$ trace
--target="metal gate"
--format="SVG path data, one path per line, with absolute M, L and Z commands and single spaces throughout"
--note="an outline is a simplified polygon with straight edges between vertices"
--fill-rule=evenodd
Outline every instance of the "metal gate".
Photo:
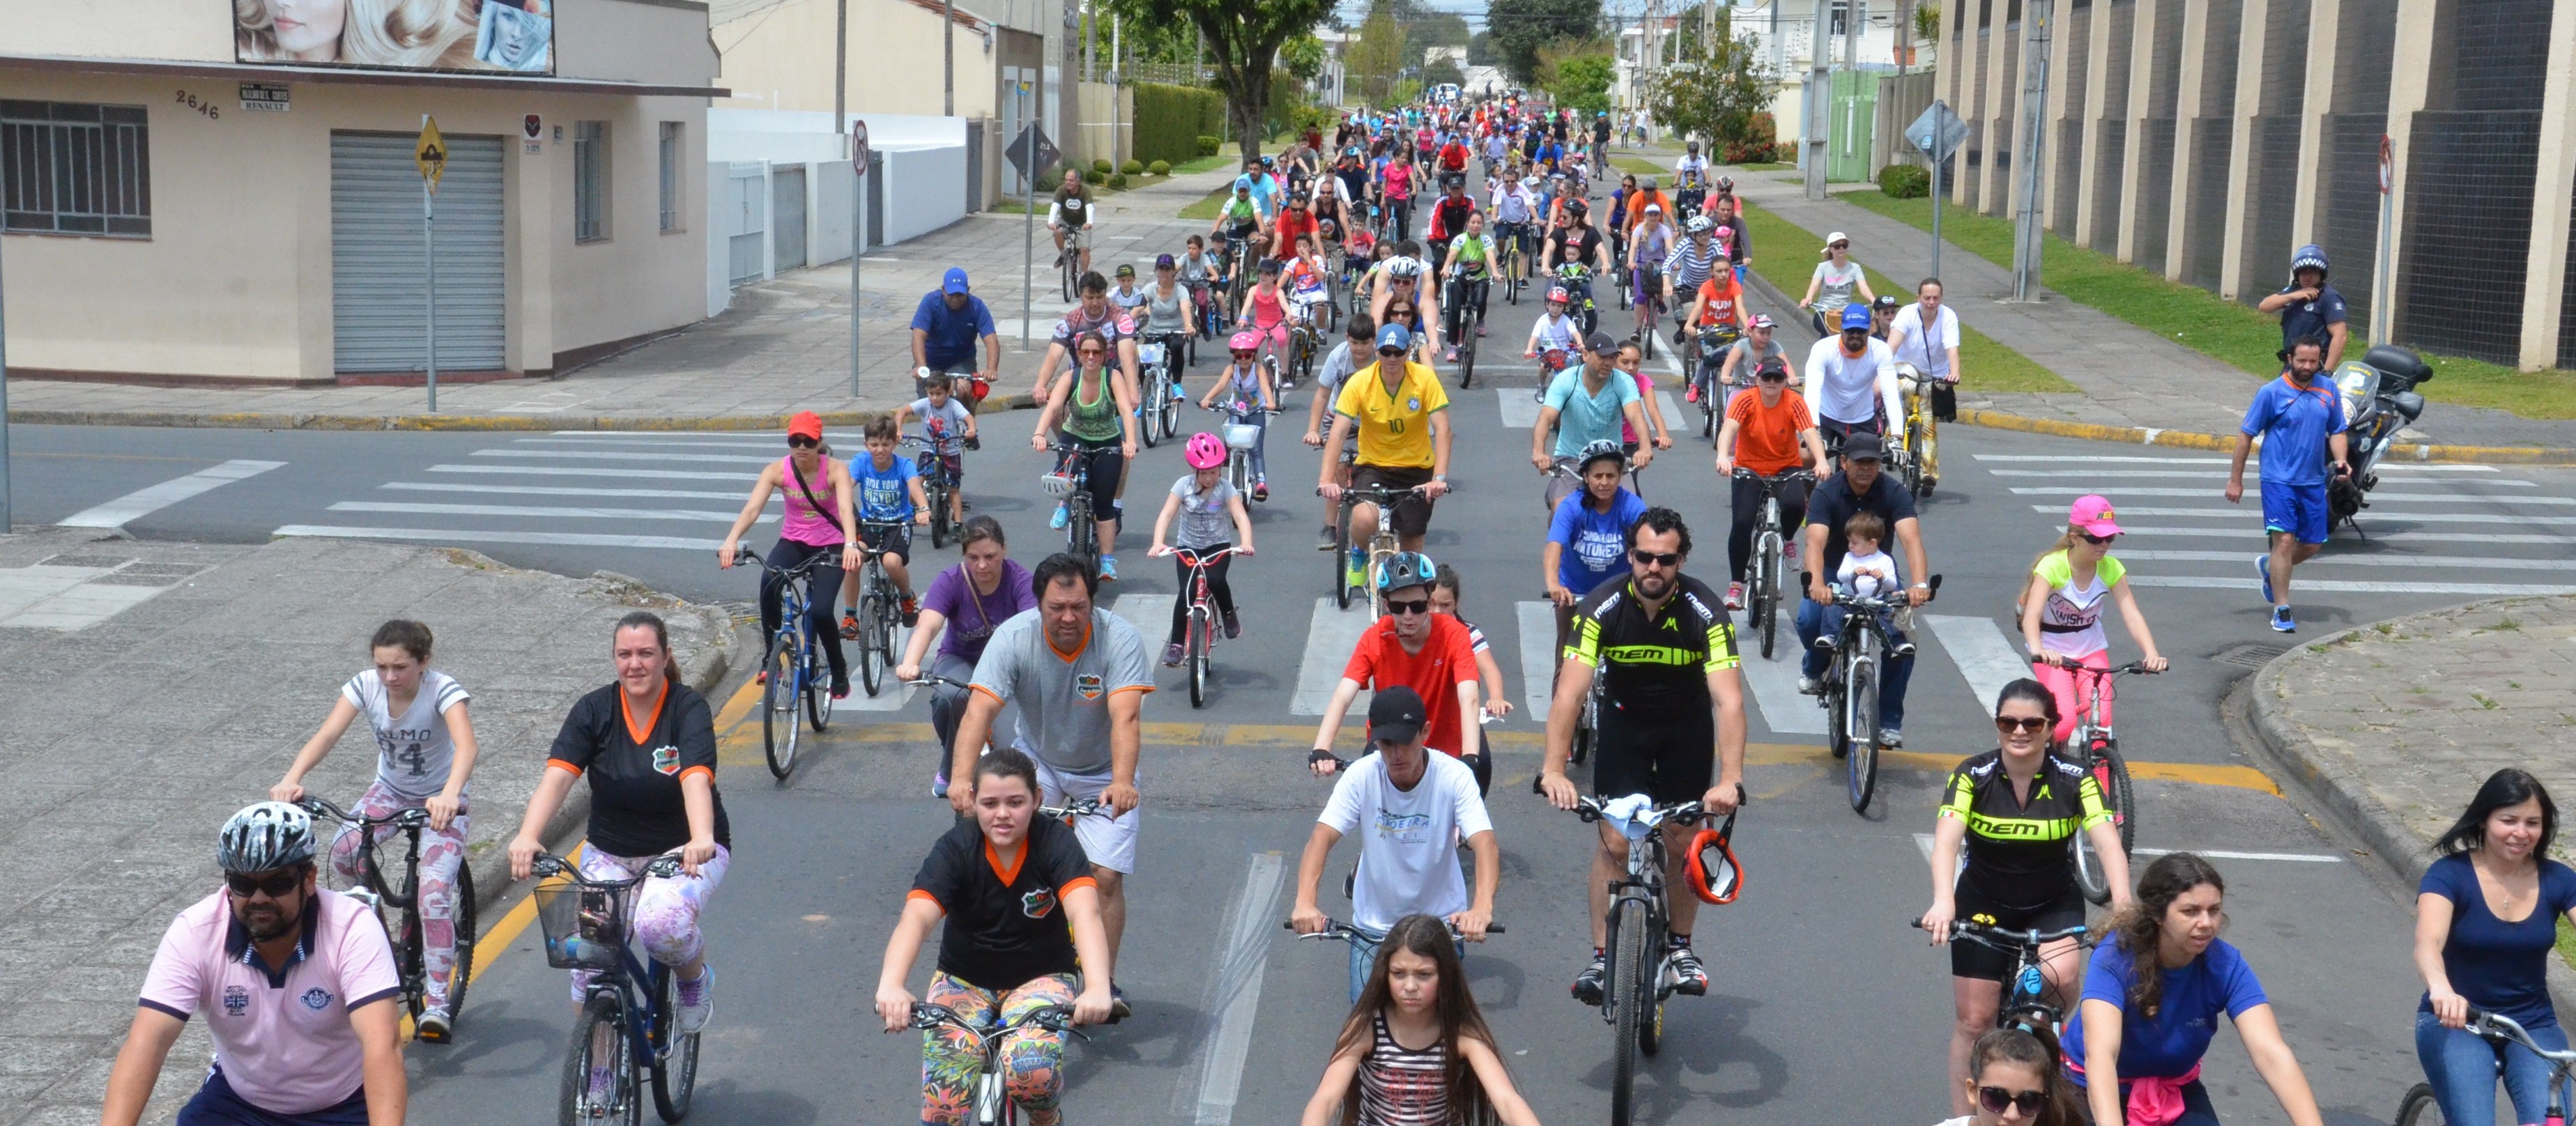
M 413 134 L 331 133 L 334 366 L 339 373 L 425 371 L 427 318 L 422 223 L 422 182 L 414 161 Z M 502 145 L 500 137 L 449 136 L 449 155 L 436 198 L 437 326 L 440 367 L 450 371 L 500 371 L 505 365 L 506 288 L 504 263 Z
M 716 216 L 727 241 L 729 284 L 738 285 L 763 278 L 768 273 L 766 240 L 768 199 L 766 193 L 764 165 L 736 163 L 729 167 L 726 207 Z
M 773 166 L 771 172 L 773 274 L 807 265 L 807 220 L 806 171 L 803 166 Z
M 1880 75 L 1874 73 L 1844 69 L 1831 74 L 1829 113 L 1827 179 L 1835 181 L 1869 181 Z

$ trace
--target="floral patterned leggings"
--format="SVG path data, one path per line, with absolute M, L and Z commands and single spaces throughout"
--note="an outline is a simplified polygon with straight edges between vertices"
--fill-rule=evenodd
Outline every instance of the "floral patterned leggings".
M 422 926 L 426 1001 L 429 1007 L 445 1011 L 455 956 L 456 879 L 471 822 L 463 805 L 444 832 L 423 827 L 416 899 Z M 397 796 L 377 780 L 363 794 L 350 813 L 360 817 L 384 817 L 423 803 Z M 358 832 L 346 828 L 333 840 L 329 858 L 334 871 L 354 884 L 362 878 Z M 387 824 L 371 830 L 379 849 L 378 862 L 389 882 L 400 879 L 400 845 L 385 851 L 385 843 L 400 836 L 399 828 Z
M 648 877 L 638 887 L 631 910 L 631 933 L 652 960 L 678 968 L 702 956 L 704 945 L 699 918 L 729 868 L 730 849 L 719 844 L 713 857 L 700 866 L 699 876 L 680 874 L 667 878 Z M 584 846 L 575 864 L 583 875 L 595 880 L 620 880 L 639 875 L 654 856 L 618 857 Z M 572 970 L 571 995 L 575 1005 L 582 1003 L 595 971 Z
M 1063 1082 L 1061 1063 L 1064 1041 L 1061 1033 L 1029 1026 L 1006 1036 L 999 1054 L 1008 1096 L 1024 1111 L 1028 1126 L 1058 1126 Z M 925 1126 L 957 1126 L 973 1114 L 974 1082 L 982 1063 L 973 1038 L 951 1027 L 925 1031 L 923 1058 L 924 1089 L 922 1119 Z M 981 1026 L 1005 1023 L 1039 1007 L 1072 1003 L 1077 991 L 1074 974 L 1042 975 L 1003 995 L 979 988 L 935 972 L 924 1000 L 951 1008 L 966 1022 Z

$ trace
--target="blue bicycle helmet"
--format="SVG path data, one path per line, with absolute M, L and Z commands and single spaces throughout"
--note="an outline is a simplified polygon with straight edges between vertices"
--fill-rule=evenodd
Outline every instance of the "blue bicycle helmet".
M 2329 272 L 2327 255 L 2320 246 L 2313 244 L 2300 246 L 2294 254 L 2291 271 L 2294 280 L 2298 270 L 2312 268 L 2324 274 Z
M 1417 552 L 1403 552 L 1391 557 L 1377 576 L 1376 588 L 1381 594 L 1414 586 L 1432 585 L 1436 576 L 1436 565 L 1428 556 Z

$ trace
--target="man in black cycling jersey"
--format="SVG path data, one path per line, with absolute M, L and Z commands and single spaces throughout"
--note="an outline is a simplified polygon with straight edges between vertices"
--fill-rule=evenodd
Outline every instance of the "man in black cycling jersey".
M 1431 208 L 1427 236 L 1431 250 L 1430 263 L 1437 275 L 1445 263 L 1450 242 L 1465 231 L 1468 216 L 1477 211 L 1475 202 L 1466 195 L 1465 173 L 1461 172 L 1443 173 L 1442 180 L 1444 193 Z
M 1578 603 L 1547 723 L 1547 748 L 1539 784 L 1558 809 L 1575 809 L 1579 791 L 1565 774 L 1576 724 L 1597 673 L 1604 681 L 1593 770 L 1595 795 L 1604 799 L 1642 793 L 1659 805 L 1697 801 L 1721 816 L 1738 805 L 1747 735 L 1742 686 L 1731 624 L 1715 591 L 1680 571 L 1691 547 L 1689 533 L 1677 511 L 1648 508 L 1627 532 L 1630 574 L 1606 581 Z M 1572 988 L 1575 999 L 1598 1006 L 1602 996 L 1610 883 L 1626 871 L 1629 843 L 1614 824 L 1604 820 L 1589 878 L 1593 957 Z M 1688 943 L 1699 903 L 1682 881 L 1670 880 L 1666 889 L 1671 947 L 1665 957 L 1680 978 L 1679 993 L 1704 994 L 1708 976 Z M 1670 856 L 1686 856 L 1693 827 L 1668 822 L 1663 827 Z

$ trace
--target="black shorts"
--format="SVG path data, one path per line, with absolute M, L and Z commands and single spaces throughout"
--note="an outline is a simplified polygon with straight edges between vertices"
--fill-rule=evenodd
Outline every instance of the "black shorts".
M 2037 909 L 2021 910 L 2003 908 L 1963 876 L 1954 887 L 1955 918 L 2013 930 L 2059 930 L 2083 924 L 2086 918 L 2085 901 L 2071 882 L 2064 892 Z M 1950 944 L 1953 977 L 1996 981 L 2013 969 L 2014 957 L 1982 944 L 1954 939 Z
M 862 522 L 859 528 L 861 546 L 871 551 L 878 551 L 909 563 L 911 552 L 912 525 L 908 523 L 899 525 L 871 524 Z
M 1600 710 L 1593 768 L 1594 796 L 1610 798 L 1642 793 L 1660 805 L 1701 800 L 1713 783 L 1716 753 L 1715 719 L 1709 707 L 1690 708 L 1685 715 L 1660 714 L 1649 720 L 1605 700 Z
M 1430 467 L 1390 467 L 1365 464 L 1354 464 L 1350 484 L 1354 489 L 1380 485 L 1390 489 L 1406 489 L 1420 487 L 1431 482 L 1435 472 Z M 1421 536 L 1426 534 L 1434 503 L 1430 498 L 1415 493 L 1396 504 L 1392 522 L 1398 536 Z

